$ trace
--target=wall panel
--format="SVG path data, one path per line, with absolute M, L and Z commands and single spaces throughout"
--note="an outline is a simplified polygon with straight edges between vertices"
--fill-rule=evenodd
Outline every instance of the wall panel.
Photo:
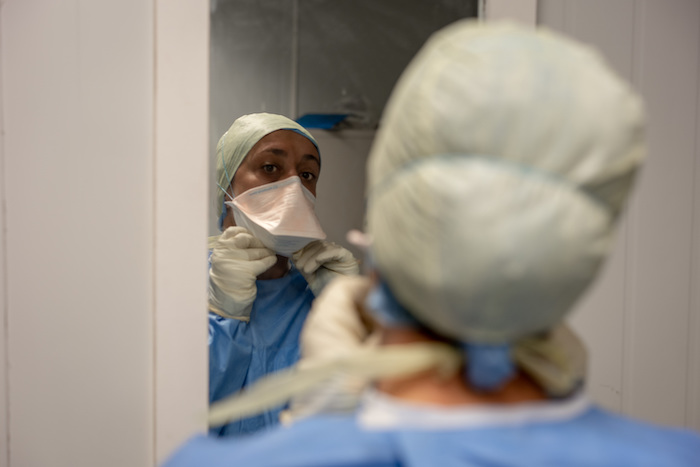
M 694 202 L 692 211 L 694 220 L 692 237 L 693 243 L 691 281 L 691 321 L 688 328 L 690 344 L 689 349 L 689 358 L 687 371 L 689 376 L 689 382 L 687 394 L 688 409 L 686 413 L 686 425 L 700 431 L 700 285 L 700 163 L 700 93 L 698 91 L 696 105 L 695 158 L 694 183 Z M 697 72 L 700 76 L 700 63 Z M 700 50 L 700 44 L 697 44 L 698 50 Z
M 589 369 L 588 390 L 599 403 L 611 409 L 620 410 L 622 406 L 625 320 L 625 282 L 628 257 L 626 253 L 627 244 L 628 220 L 624 217 L 618 231 L 615 249 L 602 275 L 577 306 L 573 318 L 573 323 L 584 336 L 589 350 Z M 556 8 L 551 13 L 548 8 L 542 8 L 541 15 L 552 17 L 556 22 L 547 26 L 566 32 L 603 51 L 607 62 L 615 71 L 628 80 L 632 80 L 632 57 L 634 37 L 634 19 L 628 15 L 632 1 L 623 1 L 610 4 L 599 2 L 584 4 L 573 2 L 551 2 Z M 595 24 L 595 28 L 590 28 L 590 24 Z
M 641 176 L 613 257 L 604 275 L 580 304 L 574 322 L 589 345 L 592 358 L 589 385 L 594 397 L 605 405 L 659 423 L 691 426 L 700 429 L 697 416 L 700 369 L 697 353 L 700 339 L 698 293 L 698 177 L 698 91 L 700 80 L 700 4 L 687 0 L 663 2 L 628 0 L 612 2 L 592 2 L 584 0 L 540 0 L 538 16 L 540 23 L 571 35 L 599 48 L 615 70 L 631 81 L 644 97 L 649 117 L 648 137 L 650 154 Z
M 114 2 L 28 0 L 4 2 L 1 11 L 6 221 L 5 225 L 9 371 L 10 466 L 151 465 L 153 458 L 153 294 L 153 6 L 140 0 Z
M 362 259 L 364 254 L 359 248 L 346 241 L 346 233 L 352 229 L 363 230 L 365 209 L 365 182 L 366 162 L 375 134 L 374 130 L 353 130 L 335 131 L 313 130 L 312 133 L 321 148 L 322 162 L 321 175 L 318 180 L 316 208 L 317 214 L 329 241 L 338 243 L 352 251 L 358 259 Z
M 6 240 L 5 236 L 6 228 L 6 179 L 4 145 L 4 132 L 0 131 L 0 467 L 9 467 L 8 422 L 9 414 L 8 407 L 9 403 L 8 368 L 7 354 L 8 340 L 7 320 L 8 316 L 7 264 Z M 0 109 L 2 109 L 3 103 L 2 89 L 3 77 L 2 51 L 3 47 L 2 26 L 2 16 L 0 16 Z M 3 113 L 0 111 L 0 129 L 4 128 Z
M 205 0 L 178 2 L 159 0 L 156 5 L 156 42 L 155 209 L 155 436 L 156 463 L 161 464 L 175 447 L 197 431 L 206 432 L 205 416 L 208 402 L 207 325 L 207 268 L 208 162 L 208 84 L 209 2 Z
M 688 371 L 691 281 L 692 235 L 693 217 L 693 183 L 695 156 L 695 133 L 697 126 L 697 101 L 700 28 L 700 3 L 682 0 L 667 2 L 639 2 L 640 12 L 637 23 L 641 35 L 636 44 L 635 60 L 638 65 L 639 85 L 646 100 L 650 117 L 649 134 L 650 152 L 635 212 L 636 222 L 632 241 L 635 269 L 629 280 L 630 331 L 629 380 L 630 390 L 624 406 L 626 412 L 663 423 L 684 424 Z

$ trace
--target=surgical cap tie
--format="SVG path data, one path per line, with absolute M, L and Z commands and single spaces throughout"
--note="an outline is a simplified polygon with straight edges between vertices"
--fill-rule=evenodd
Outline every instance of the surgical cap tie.
M 461 343 L 466 368 L 464 374 L 465 381 L 476 389 L 485 391 L 496 390 L 515 375 L 515 365 L 511 356 L 511 346 L 507 344 L 485 344 Z M 365 303 L 376 319 L 383 325 L 389 327 L 399 327 L 403 326 L 430 331 L 412 316 L 397 300 L 385 282 L 381 281 L 369 292 Z
M 462 345 L 465 356 L 466 365 L 465 372 L 465 377 L 468 383 L 477 390 L 487 391 L 499 389 L 501 387 L 515 375 L 515 365 L 511 357 L 511 345 L 507 344 L 476 344 L 466 343 Z

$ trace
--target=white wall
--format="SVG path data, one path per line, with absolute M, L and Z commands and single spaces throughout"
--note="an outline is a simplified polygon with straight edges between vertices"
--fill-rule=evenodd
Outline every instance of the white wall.
M 582 332 L 591 352 L 592 368 L 589 388 L 595 398 L 610 408 L 659 423 L 689 426 L 700 430 L 700 302 L 699 298 L 700 204 L 700 148 L 698 139 L 700 118 L 700 3 L 693 0 L 617 0 L 613 2 L 582 0 L 539 0 L 539 23 L 578 38 L 599 48 L 616 71 L 632 82 L 645 98 L 649 117 L 648 135 L 650 154 L 619 238 L 617 249 L 602 279 L 580 305 L 575 318 L 575 325 Z
M 346 233 L 353 229 L 364 230 L 364 209 L 366 161 L 375 135 L 374 130 L 351 130 L 337 131 L 311 130 L 322 151 L 322 171 L 318 180 L 317 193 L 316 212 L 329 240 L 340 244 L 352 251 L 358 259 L 363 259 L 363 251 L 346 241 Z
M 153 6 L 141 1 L 103 3 L 38 1 L 8 1 L 2 6 L 4 148 L 5 164 L 7 297 L 10 465 L 50 465 L 57 459 L 64 465 L 104 465 L 144 464 L 152 458 L 153 394 L 153 275 Z
M 483 12 L 480 16 L 489 21 L 502 20 L 514 21 L 525 25 L 535 26 L 537 18 L 537 0 L 481 0 L 481 7 Z
M 155 456 L 158 463 L 196 430 L 202 432 L 206 429 L 204 414 L 208 405 L 208 335 L 206 297 L 208 289 L 207 258 L 207 234 L 209 169 L 208 164 L 209 4 L 208 0 L 194 0 L 175 2 L 168 0 L 155 0 L 156 73 L 155 86 L 155 124 L 154 235 L 152 239 L 154 247 L 154 365 Z
M 175 2 L 10 0 L 2 3 L 0 14 L 2 140 L 0 276 L 3 312 L 0 358 L 0 466 L 152 466 L 187 435 L 202 428 L 206 403 L 206 272 L 207 71 L 208 1 Z

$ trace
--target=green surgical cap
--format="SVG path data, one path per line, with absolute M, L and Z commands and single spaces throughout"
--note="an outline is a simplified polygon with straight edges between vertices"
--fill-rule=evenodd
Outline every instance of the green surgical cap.
M 612 246 L 616 224 L 646 151 L 643 104 L 637 93 L 608 67 L 602 57 L 588 46 L 546 30 L 513 25 L 457 22 L 433 35 L 404 72 L 390 98 L 368 161 L 367 221 L 376 268 L 400 303 L 420 322 L 440 334 L 464 342 L 491 344 L 507 343 L 557 326 L 597 275 Z
M 225 192 L 229 187 L 237 170 L 252 147 L 261 139 L 272 132 L 280 130 L 289 130 L 294 131 L 306 137 L 318 148 L 318 144 L 311 134 L 299 124 L 288 118 L 281 115 L 265 113 L 256 113 L 243 116 L 235 120 L 229 129 L 220 139 L 217 145 L 216 158 L 216 201 L 215 210 L 218 219 L 222 219 Z

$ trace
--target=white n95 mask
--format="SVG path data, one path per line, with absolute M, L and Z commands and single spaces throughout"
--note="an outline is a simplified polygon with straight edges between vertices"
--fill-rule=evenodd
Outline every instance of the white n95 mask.
M 255 187 L 240 194 L 225 204 L 232 207 L 236 225 L 246 228 L 268 248 L 283 256 L 290 256 L 314 240 L 321 240 L 327 238 L 315 213 L 315 196 L 303 186 L 298 176 L 293 176 L 280 181 Z

